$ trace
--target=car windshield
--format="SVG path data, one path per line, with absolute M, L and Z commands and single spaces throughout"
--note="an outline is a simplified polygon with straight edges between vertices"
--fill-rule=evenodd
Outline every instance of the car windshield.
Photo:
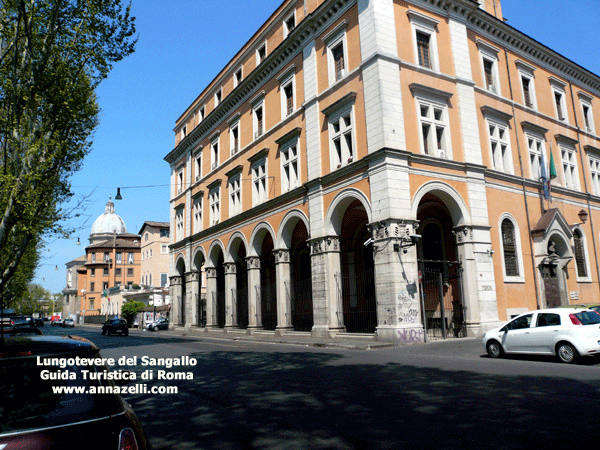
M 600 315 L 598 312 L 594 311 L 582 311 L 580 312 L 574 313 L 574 314 L 579 320 L 583 325 L 600 324 Z
M 104 371 L 104 367 L 86 366 L 67 366 L 63 368 L 56 366 L 38 366 L 35 358 L 11 358 L 6 360 L 0 360 L 0 399 L 0 434 L 24 430 L 57 426 L 105 417 L 120 412 L 122 408 L 118 399 L 112 395 L 91 395 L 86 390 L 91 386 L 100 386 L 99 381 L 84 379 L 83 369 L 94 373 Z M 73 393 L 73 388 L 83 389 L 83 393 Z M 71 389 L 70 393 L 56 390 L 64 388 Z M 84 356 L 99 357 L 98 353 Z

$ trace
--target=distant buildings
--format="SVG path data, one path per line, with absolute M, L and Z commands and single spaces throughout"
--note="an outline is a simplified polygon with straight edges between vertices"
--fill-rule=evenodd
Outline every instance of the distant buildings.
M 175 146 L 165 158 L 171 168 L 171 267 L 172 323 L 179 325 L 250 329 L 299 330 L 327 336 L 345 332 L 374 334 L 380 339 L 405 342 L 422 341 L 425 336 L 476 336 L 514 315 L 540 307 L 589 301 L 600 295 L 600 78 L 503 22 L 501 0 L 370 0 L 285 0 L 175 122 Z
M 63 314 L 73 317 L 112 316 L 120 314 L 122 304 L 126 299 L 126 293 L 131 292 L 139 293 L 154 288 L 165 288 L 152 282 L 152 274 L 157 273 L 156 280 L 162 279 L 166 282 L 166 268 L 169 258 L 161 244 L 168 241 L 168 225 L 155 222 L 146 222 L 142 228 L 146 236 L 152 236 L 152 244 L 141 245 L 141 235 L 128 233 L 121 217 L 115 213 L 113 201 L 109 200 L 106 205 L 105 210 L 93 223 L 89 239 L 90 244 L 85 248 L 86 254 L 66 264 L 67 268 L 67 286 L 63 291 Z M 169 303 L 169 295 L 161 291 L 161 304 Z M 145 269 L 147 285 L 142 286 L 142 275 Z M 146 250 L 146 260 L 142 262 L 142 247 Z M 155 247 L 160 250 L 154 255 Z M 161 269 L 165 275 L 160 277 Z M 153 257 L 153 263 L 148 264 Z

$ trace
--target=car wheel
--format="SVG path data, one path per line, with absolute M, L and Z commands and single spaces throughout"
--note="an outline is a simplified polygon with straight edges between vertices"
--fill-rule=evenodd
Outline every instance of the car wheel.
M 492 340 L 487 343 L 486 349 L 490 357 L 494 358 L 498 358 L 502 356 L 504 352 L 500 343 L 494 340 Z
M 570 363 L 574 362 L 577 358 L 578 354 L 575 348 L 571 344 L 562 342 L 557 347 L 556 353 L 560 361 L 566 363 Z
M 158 326 L 156 326 L 152 329 L 155 331 L 158 331 L 159 330 Z

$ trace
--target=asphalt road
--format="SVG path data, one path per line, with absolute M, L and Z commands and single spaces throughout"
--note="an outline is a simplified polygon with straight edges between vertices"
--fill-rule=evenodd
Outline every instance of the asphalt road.
M 178 394 L 155 395 L 148 393 L 125 395 L 144 425 L 154 449 L 452 449 L 595 448 L 600 436 L 596 413 L 600 410 L 600 360 L 586 360 L 577 365 L 563 365 L 550 358 L 510 358 L 494 360 L 486 356 L 479 340 L 467 339 L 363 351 L 186 337 L 160 332 L 132 331 L 129 336 L 101 336 L 99 328 L 45 329 L 46 334 L 78 334 L 94 341 L 101 348 L 103 357 L 137 357 L 137 364 L 126 368 L 141 376 L 144 370 L 152 369 L 156 379 L 129 383 L 144 383 L 151 387 L 177 387 Z M 179 359 L 183 356 L 194 358 L 196 365 L 184 367 L 142 366 L 142 357 Z M 190 374 L 191 379 L 156 380 L 159 369 L 171 378 Z

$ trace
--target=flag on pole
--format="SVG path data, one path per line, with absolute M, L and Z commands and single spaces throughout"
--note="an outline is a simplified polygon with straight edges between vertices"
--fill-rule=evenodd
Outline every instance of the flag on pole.
M 549 174 L 550 176 L 548 182 L 547 180 L 548 188 L 548 199 L 546 200 L 552 201 L 551 192 L 551 181 L 556 178 L 557 178 L 557 174 L 552 150 L 552 146 L 550 143 L 550 157 Z
M 543 192 L 543 196 L 545 200 L 550 201 L 549 181 L 547 175 L 546 166 L 543 149 L 541 149 L 541 161 L 540 176 L 540 180 L 542 184 Z

